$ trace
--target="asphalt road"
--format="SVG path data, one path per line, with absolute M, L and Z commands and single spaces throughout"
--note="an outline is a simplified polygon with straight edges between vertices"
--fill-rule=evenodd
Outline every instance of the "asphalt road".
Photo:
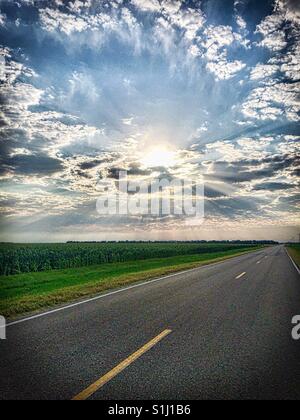
M 300 315 L 300 277 L 283 248 L 279 246 L 232 259 L 217 265 L 205 267 L 117 293 L 103 298 L 8 327 L 6 341 L 0 341 L 0 399 L 72 399 L 113 369 L 164 331 L 172 331 L 129 364 L 102 387 L 95 387 L 90 399 L 104 400 L 169 399 L 300 399 L 300 341 L 293 341 L 291 334 L 293 316 Z

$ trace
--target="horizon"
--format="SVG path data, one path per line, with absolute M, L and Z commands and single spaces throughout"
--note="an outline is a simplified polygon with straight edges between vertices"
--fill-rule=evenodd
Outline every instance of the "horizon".
M 293 243 L 297 244 L 297 241 L 293 242 L 285 242 L 275 241 L 267 239 L 263 240 L 232 240 L 227 240 L 169 240 L 158 240 L 154 241 L 148 240 L 115 240 L 109 241 L 111 240 L 103 241 L 82 241 L 78 240 L 63 242 L 4 242 L 0 241 L 0 245 L 12 244 L 13 245 L 29 245 L 66 244 L 78 244 L 82 243 L 85 244 L 120 243 L 241 243 L 243 244 L 250 243 L 248 244 L 255 243 L 276 244 Z

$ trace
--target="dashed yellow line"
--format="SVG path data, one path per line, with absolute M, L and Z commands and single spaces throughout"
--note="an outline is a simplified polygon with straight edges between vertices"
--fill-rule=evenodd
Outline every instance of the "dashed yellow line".
M 128 367 L 144 354 L 151 349 L 172 332 L 171 330 L 165 330 L 160 334 L 137 351 L 134 353 L 105 375 L 86 389 L 73 398 L 72 400 L 77 401 L 86 400 L 105 385 Z

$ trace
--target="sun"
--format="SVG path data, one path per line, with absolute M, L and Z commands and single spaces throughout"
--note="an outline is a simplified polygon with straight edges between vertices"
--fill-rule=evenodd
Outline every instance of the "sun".
M 144 166 L 149 168 L 160 167 L 171 167 L 175 165 L 176 163 L 176 153 L 173 151 L 169 150 L 165 148 L 155 148 L 145 153 L 144 157 L 142 157 L 141 162 Z

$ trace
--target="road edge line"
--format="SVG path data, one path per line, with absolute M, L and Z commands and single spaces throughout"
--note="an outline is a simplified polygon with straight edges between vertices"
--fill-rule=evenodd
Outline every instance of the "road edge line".
M 287 254 L 293 265 L 297 271 L 300 276 L 300 270 L 298 266 L 290 255 L 286 247 L 285 246 L 285 250 Z

